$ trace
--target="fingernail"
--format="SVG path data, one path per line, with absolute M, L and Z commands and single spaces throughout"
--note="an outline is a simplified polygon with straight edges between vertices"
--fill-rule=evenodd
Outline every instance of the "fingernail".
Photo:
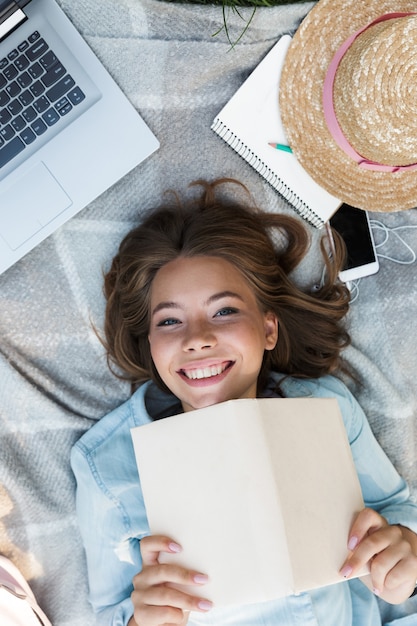
M 171 552 L 179 553 L 182 549 L 180 545 L 174 542 L 170 542 L 168 547 Z
M 352 551 L 353 550 L 355 549 L 358 543 L 358 539 L 356 536 L 352 536 L 349 540 L 348 545 L 348 549 Z
M 340 570 L 340 574 L 345 578 L 348 578 L 352 572 L 353 570 L 353 568 L 351 566 L 347 565 Z
M 213 603 L 207 600 L 200 600 L 198 603 L 198 608 L 203 611 L 208 611 L 213 607 Z
M 209 579 L 207 575 L 201 574 L 197 574 L 193 576 L 193 578 L 194 582 L 198 584 L 204 584 L 208 583 Z

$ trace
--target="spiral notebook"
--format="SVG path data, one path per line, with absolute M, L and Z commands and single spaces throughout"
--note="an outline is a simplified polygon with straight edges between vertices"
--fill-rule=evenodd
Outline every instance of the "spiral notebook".
M 341 204 L 340 200 L 330 194 L 313 180 L 292 153 L 275 149 L 268 145 L 270 142 L 286 144 L 286 139 L 279 112 L 278 95 L 280 76 L 283 63 L 291 39 L 290 35 L 284 35 L 260 63 L 216 117 L 211 128 L 242 157 L 277 191 L 289 202 L 300 216 L 313 225 L 319 228 L 324 225 Z

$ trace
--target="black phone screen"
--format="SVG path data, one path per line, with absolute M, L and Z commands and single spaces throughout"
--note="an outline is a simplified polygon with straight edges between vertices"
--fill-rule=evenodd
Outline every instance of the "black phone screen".
M 368 219 L 365 211 L 346 204 L 342 204 L 334 215 L 330 218 L 330 223 L 333 228 L 339 232 L 345 242 L 347 250 L 347 258 L 344 269 L 350 269 L 371 263 L 375 261 L 375 256 Z

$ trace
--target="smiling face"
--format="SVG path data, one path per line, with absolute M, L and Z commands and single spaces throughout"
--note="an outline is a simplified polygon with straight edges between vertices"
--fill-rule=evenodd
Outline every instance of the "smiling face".
M 174 395 L 180 399 L 184 411 L 200 408 L 232 399 L 256 397 L 257 382 L 265 350 L 272 350 L 276 344 L 278 332 L 276 314 L 262 312 L 250 287 L 241 273 L 226 260 L 216 257 L 203 256 L 190 258 L 179 258 L 166 264 L 156 273 L 151 292 L 151 316 L 149 339 L 152 358 L 160 377 Z

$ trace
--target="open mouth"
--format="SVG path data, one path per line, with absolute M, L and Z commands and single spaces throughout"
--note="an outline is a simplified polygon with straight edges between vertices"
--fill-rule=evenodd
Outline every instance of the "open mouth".
M 190 380 L 199 380 L 212 378 L 220 375 L 232 366 L 233 362 L 229 361 L 223 363 L 202 368 L 190 369 L 184 370 L 180 370 L 180 373 L 185 377 Z

